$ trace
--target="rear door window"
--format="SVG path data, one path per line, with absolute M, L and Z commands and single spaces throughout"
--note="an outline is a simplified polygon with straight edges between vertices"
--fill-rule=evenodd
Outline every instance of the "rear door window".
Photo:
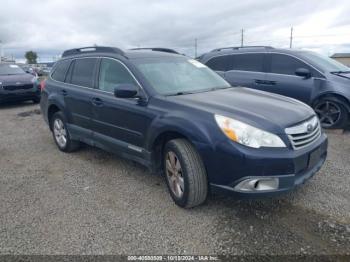
M 92 88 L 93 86 L 94 76 L 97 63 L 97 59 L 95 58 L 84 58 L 80 59 L 76 59 L 75 62 L 74 66 L 72 70 L 71 78 L 70 82 L 75 85 Z
M 54 71 L 51 77 L 55 80 L 58 81 L 64 82 L 66 75 L 66 73 L 71 62 L 71 60 L 60 60 L 62 61 L 58 61 Z
M 288 75 L 295 75 L 296 70 L 299 68 L 303 68 L 308 69 L 311 71 L 313 71 L 309 66 L 301 61 L 300 60 L 288 55 L 278 54 L 271 54 L 270 71 L 272 73 Z
M 263 66 L 264 54 L 262 53 L 250 53 L 248 54 L 242 54 L 232 55 L 232 59 L 231 68 L 228 69 L 230 70 L 252 71 L 254 72 L 263 72 Z

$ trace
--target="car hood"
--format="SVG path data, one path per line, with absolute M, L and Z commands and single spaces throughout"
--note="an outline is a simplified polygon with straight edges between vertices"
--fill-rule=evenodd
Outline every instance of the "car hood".
M 328 79 L 342 83 L 348 84 L 349 86 L 350 77 L 350 73 L 344 73 L 340 74 L 328 73 Z
M 2 85 L 11 85 L 26 84 L 31 83 L 31 82 L 34 77 L 33 75 L 29 74 L 18 74 L 14 75 L 0 75 L 0 82 L 2 82 Z
M 291 98 L 262 91 L 239 87 L 228 89 L 185 95 L 174 96 L 170 97 L 171 100 L 184 106 L 192 107 L 209 112 L 213 114 L 218 114 L 233 118 L 274 133 L 284 132 L 284 128 L 297 124 L 315 115 L 314 111 L 307 105 L 301 102 Z

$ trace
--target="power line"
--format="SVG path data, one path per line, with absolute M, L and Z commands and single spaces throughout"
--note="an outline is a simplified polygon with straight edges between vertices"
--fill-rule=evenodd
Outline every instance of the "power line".
M 196 59 L 197 55 L 197 38 L 195 38 L 195 44 L 194 42 L 195 52 L 195 56 L 194 56 Z

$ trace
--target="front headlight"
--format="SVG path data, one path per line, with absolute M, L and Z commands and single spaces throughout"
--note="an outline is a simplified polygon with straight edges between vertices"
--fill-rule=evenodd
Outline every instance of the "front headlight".
M 232 140 L 241 144 L 251 147 L 255 148 L 266 147 L 286 147 L 286 146 L 279 136 L 263 130 L 254 127 L 237 120 L 223 116 L 219 115 L 215 115 L 215 119 L 218 125 L 225 135 Z

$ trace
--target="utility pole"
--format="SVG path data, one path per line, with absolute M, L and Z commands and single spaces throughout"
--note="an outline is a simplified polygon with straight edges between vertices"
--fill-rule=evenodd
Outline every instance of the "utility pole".
M 2 42 L 0 39 L 0 62 L 1 64 L 2 56 Z
M 290 40 L 290 50 L 292 48 L 293 40 L 293 27 L 291 27 Z
M 243 47 L 244 39 L 244 29 L 241 29 L 241 47 Z
M 194 46 L 195 50 L 195 59 L 197 56 L 197 38 L 195 38 Z

